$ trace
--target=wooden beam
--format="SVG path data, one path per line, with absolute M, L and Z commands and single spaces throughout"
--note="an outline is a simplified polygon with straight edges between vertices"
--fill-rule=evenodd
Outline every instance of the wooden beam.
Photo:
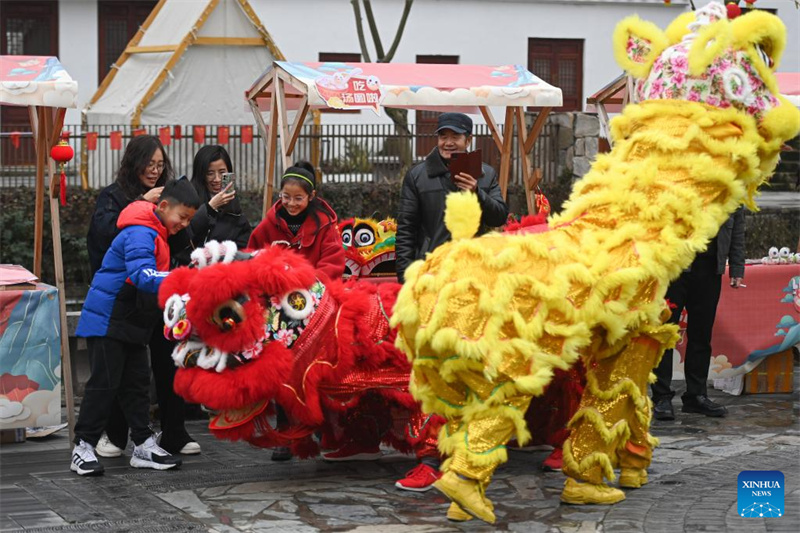
M 239 5 L 258 32 L 262 35 L 266 45 L 276 60 L 285 61 L 285 57 L 277 46 L 269 33 L 265 28 L 247 0 L 239 0 Z
M 311 157 L 311 162 L 316 170 L 316 184 L 319 185 L 322 181 L 322 170 L 320 167 L 321 151 L 320 147 L 321 125 L 321 113 L 317 112 L 312 112 L 313 123 L 312 128 Z
M 129 54 L 137 54 L 160 53 L 173 52 L 178 49 L 178 45 L 172 44 L 174 45 L 163 45 L 141 46 L 133 46 L 126 48 L 125 52 Z
M 499 150 L 502 152 L 503 146 L 503 139 L 500 133 L 493 115 L 490 108 L 486 106 L 480 106 L 479 108 L 489 128 L 492 135 L 494 141 Z
M 291 130 L 288 150 L 288 154 L 292 154 L 294 149 L 304 122 L 304 121 L 309 109 L 308 98 L 306 96 L 301 103 L 301 107 L 296 114 L 294 123 Z
M 284 70 L 278 67 L 275 71 L 279 78 L 290 85 L 303 95 L 307 95 L 309 90 L 307 85 Z
M 55 283 L 59 296 L 62 381 L 64 386 L 70 442 L 74 439 L 75 416 L 71 363 L 71 357 L 69 347 L 68 328 L 66 320 L 66 299 L 65 280 L 61 242 L 59 198 L 57 193 L 58 188 L 51 185 L 51 190 L 49 196 L 55 278 Z M 62 108 L 46 108 L 44 113 L 45 131 L 53 145 L 59 139 L 64 120 L 66 109 Z M 48 151 L 47 164 L 52 183 L 58 183 L 59 179 L 56 175 L 56 164 L 49 156 Z
M 43 108 L 35 107 L 29 107 L 30 118 L 36 157 L 36 182 L 34 224 L 34 256 L 33 273 L 37 278 L 41 278 L 43 237 L 44 203 L 45 185 L 44 178 L 46 163 L 46 140 L 43 124 L 44 113 Z
M 246 98 L 249 100 L 256 100 L 257 98 L 270 96 L 267 90 L 274 81 L 274 70 L 278 68 L 273 62 L 273 66 L 264 73 L 245 93 Z
M 278 127 L 277 122 L 279 113 L 278 110 L 277 98 L 273 97 L 271 104 L 271 115 L 270 119 L 271 123 L 267 139 L 264 140 L 267 145 L 267 181 L 265 189 L 265 194 L 263 210 L 263 215 L 265 218 L 272 201 L 274 182 L 275 166 L 278 148 L 277 143 Z
M 282 160 L 284 170 L 291 165 L 289 145 L 290 139 L 286 106 L 284 80 L 279 77 L 276 70 L 276 79 L 274 85 L 275 90 L 273 100 L 277 105 L 278 114 L 271 117 L 271 124 L 272 128 L 279 128 Z
M 194 40 L 194 45 L 209 46 L 263 46 L 266 44 L 264 39 L 259 37 L 253 38 L 223 37 L 199 37 Z
M 99 87 L 88 104 L 87 108 L 96 102 L 104 94 L 116 75 L 118 68 L 122 66 L 130 55 L 128 52 L 124 51 L 114 64 L 117 68 L 111 68 Z M 159 0 L 158 4 L 155 6 L 134 36 L 129 42 L 126 48 L 138 46 L 146 31 L 150 26 L 152 22 L 156 17 L 167 0 Z
M 552 107 L 543 107 L 536 119 L 526 140 L 525 147 L 525 153 L 529 153 L 539 136 L 546 122 L 548 116 L 552 109 Z
M 265 145 L 265 157 L 268 166 L 269 163 L 269 155 L 270 151 L 268 143 L 268 130 L 261 113 L 257 105 L 254 100 L 248 100 L 248 103 L 253 114 L 261 137 L 264 141 Z M 262 202 L 262 216 L 265 216 L 270 204 L 268 203 L 271 199 L 271 191 L 269 174 L 267 171 L 266 175 L 264 191 Z M 267 192 L 270 188 L 270 196 L 268 199 Z
M 501 153 L 501 161 L 499 183 L 503 199 L 507 199 L 507 191 L 510 174 L 513 131 L 513 127 L 514 115 L 513 108 L 507 106 L 506 110 L 503 137 L 503 141 Z
M 529 188 L 531 168 L 528 157 L 528 152 L 525 151 L 525 141 L 527 128 L 524 121 L 524 116 L 522 107 L 514 107 L 517 130 L 519 155 L 523 173 L 523 182 L 526 194 L 526 201 L 529 214 L 533 214 L 533 204 Z

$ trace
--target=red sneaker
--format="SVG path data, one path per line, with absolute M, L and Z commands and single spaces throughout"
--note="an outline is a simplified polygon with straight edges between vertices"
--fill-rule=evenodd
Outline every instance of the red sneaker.
M 562 448 L 557 448 L 542 462 L 542 470 L 547 471 L 561 471 L 563 464 L 563 455 Z
M 355 442 L 348 442 L 337 450 L 321 454 L 324 461 L 369 461 L 379 459 L 382 455 L 378 445 L 367 447 Z
M 406 473 L 406 477 L 396 482 L 395 485 L 399 489 L 418 492 L 424 492 L 433 488 L 433 484 L 441 477 L 442 473 L 425 464 L 421 463 L 413 469 Z

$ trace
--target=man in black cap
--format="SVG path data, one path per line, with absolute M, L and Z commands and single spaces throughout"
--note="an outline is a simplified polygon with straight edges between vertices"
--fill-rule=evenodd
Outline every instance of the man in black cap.
M 420 163 L 411 168 L 404 178 L 397 221 L 396 246 L 396 265 L 398 280 L 403 283 L 405 270 L 414 260 L 422 259 L 440 245 L 450 240 L 451 236 L 444 223 L 445 198 L 449 193 L 463 190 L 474 192 L 477 196 L 482 210 L 480 234 L 486 232 L 489 227 L 499 227 L 505 223 L 508 215 L 508 208 L 502 197 L 495 170 L 487 164 L 482 164 L 482 176 L 471 176 L 463 172 L 451 177 L 448 166 L 453 152 L 466 152 L 471 143 L 473 123 L 467 115 L 460 113 L 444 113 L 439 116 L 437 126 L 437 147 Z

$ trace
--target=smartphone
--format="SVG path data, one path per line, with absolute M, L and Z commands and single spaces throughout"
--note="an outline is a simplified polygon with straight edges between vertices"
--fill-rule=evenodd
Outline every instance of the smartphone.
M 235 173 L 230 172 L 226 173 L 222 173 L 221 184 L 222 190 L 235 180 Z M 229 193 L 234 191 L 234 186 L 231 186 L 228 190 Z

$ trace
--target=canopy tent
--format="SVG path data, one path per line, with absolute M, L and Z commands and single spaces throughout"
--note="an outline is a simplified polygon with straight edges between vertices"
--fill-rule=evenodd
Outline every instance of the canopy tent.
M 281 141 L 281 154 L 285 169 L 291 164 L 290 158 L 308 109 L 331 108 L 370 108 L 378 112 L 380 106 L 422 110 L 457 111 L 482 114 L 501 153 L 500 185 L 505 198 L 507 190 L 511 160 L 513 125 L 516 118 L 519 133 L 520 152 L 527 158 L 523 168 L 525 188 L 534 186 L 535 173 L 527 157 L 541 131 L 551 109 L 562 105 L 561 90 L 545 82 L 518 64 L 499 66 L 378 63 L 301 63 L 277 61 L 252 84 L 246 95 L 262 136 L 267 140 L 267 157 L 264 214 L 269 206 L 273 190 L 278 137 Z M 524 126 L 523 108 L 527 106 L 540 107 L 540 112 L 530 131 Z M 503 132 L 499 129 L 491 110 L 492 106 L 506 108 Z M 296 111 L 293 123 L 289 124 L 287 114 L 290 109 Z M 269 112 L 272 127 L 268 127 L 263 112 Z
M 59 294 L 62 372 L 66 398 L 67 412 L 71 440 L 74 427 L 74 408 L 71 366 L 66 318 L 65 285 L 61 246 L 59 200 L 59 180 L 55 172 L 55 163 L 50 157 L 50 150 L 59 140 L 67 108 L 77 108 L 78 84 L 68 74 L 56 57 L 32 56 L 0 56 L 0 105 L 28 106 L 36 157 L 36 188 L 34 210 L 34 275 L 41 277 L 44 216 L 45 172 L 49 175 L 49 202 L 51 219 L 56 285 Z
M 597 92 L 587 98 L 587 111 L 596 110 L 599 116 L 601 125 L 601 132 L 609 142 L 609 113 L 620 113 L 629 100 L 629 94 L 632 94 L 632 79 L 624 74 L 622 74 Z M 800 107 L 800 73 L 793 73 L 777 72 L 776 76 L 781 94 L 793 105 Z
M 112 68 L 84 110 L 87 124 L 129 124 L 133 126 L 175 124 L 251 124 L 252 119 L 242 98 L 241 87 L 247 87 L 262 71 L 264 65 L 284 57 L 246 0 L 160 0 Z

